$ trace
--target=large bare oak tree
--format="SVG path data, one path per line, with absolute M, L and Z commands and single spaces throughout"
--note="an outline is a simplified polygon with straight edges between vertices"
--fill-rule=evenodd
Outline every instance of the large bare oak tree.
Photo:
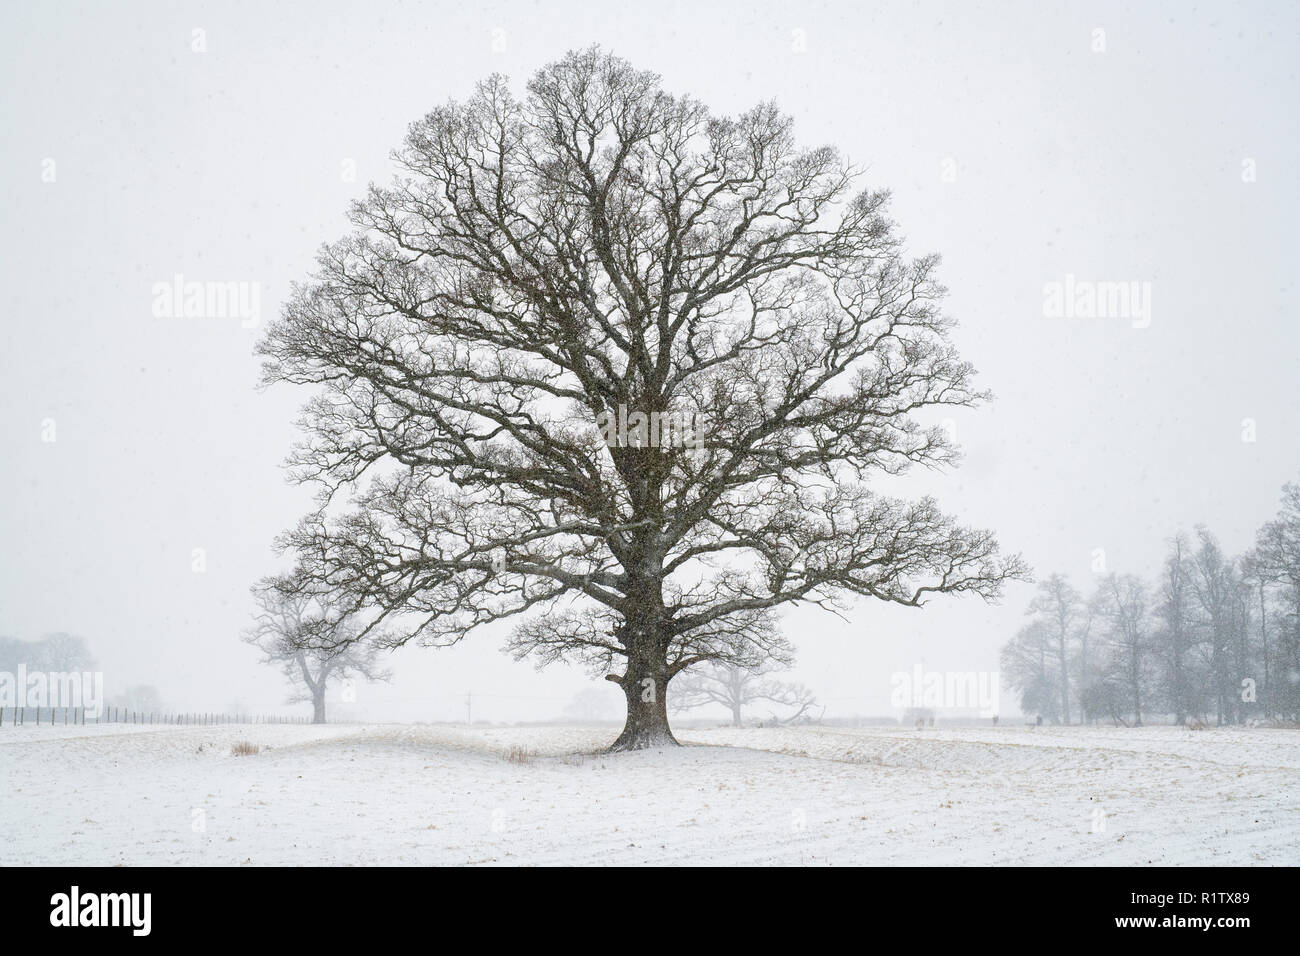
M 700 101 L 663 92 L 657 77 L 593 48 L 539 70 L 518 99 L 501 76 L 484 81 L 469 100 L 437 108 L 413 125 L 395 158 L 400 174 L 351 208 L 352 234 L 323 249 L 313 281 L 299 288 L 263 340 L 267 381 L 315 386 L 293 463 L 298 478 L 323 482 L 321 508 L 284 537 L 329 586 L 401 630 L 395 640 L 447 644 L 486 624 L 521 615 L 511 647 L 540 661 L 574 660 L 605 672 L 627 695 L 627 721 L 616 750 L 672 743 L 665 707 L 668 681 L 695 662 L 717 661 L 749 666 L 762 661 L 777 633 L 768 622 L 773 609 L 799 601 L 835 606 L 858 594 L 915 607 L 935 593 L 973 592 L 989 599 L 1023 569 L 1018 558 L 1001 558 L 991 533 L 958 527 L 929 499 L 901 502 L 868 489 L 869 476 L 955 461 L 943 429 L 919 425 L 914 413 L 982 399 L 951 343 L 933 256 L 906 258 L 883 191 L 856 188 L 857 173 L 832 147 L 799 148 L 789 118 L 767 103 L 734 118 L 714 116 Z

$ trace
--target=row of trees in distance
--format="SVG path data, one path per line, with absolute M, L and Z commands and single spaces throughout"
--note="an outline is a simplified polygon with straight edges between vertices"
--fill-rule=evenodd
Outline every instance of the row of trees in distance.
M 1224 725 L 1259 719 L 1300 720 L 1300 482 L 1285 485 L 1279 513 L 1259 530 L 1254 546 L 1243 555 L 1227 555 L 1212 531 L 1199 525 L 1192 534 L 1178 533 L 1169 541 L 1163 562 L 1151 577 L 1113 573 L 1099 579 L 1090 595 L 1082 594 L 1060 573 L 1041 581 L 1027 611 L 1028 620 L 1001 652 L 1001 674 L 1019 694 L 1022 710 L 1059 724 L 1108 720 L 1136 726 L 1155 715 L 1170 716 L 1178 725 L 1193 720 Z

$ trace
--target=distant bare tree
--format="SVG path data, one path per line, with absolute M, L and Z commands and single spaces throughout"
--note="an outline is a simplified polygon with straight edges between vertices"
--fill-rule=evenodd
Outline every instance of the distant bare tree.
M 163 708 L 163 700 L 158 688 L 152 685 L 130 685 L 125 691 L 115 695 L 106 701 L 107 705 L 129 711 L 147 714 L 161 712 Z
M 0 638 L 0 671 L 16 672 L 20 665 L 32 666 L 37 659 L 36 642 L 4 636 Z
M 286 578 L 267 578 L 253 588 L 256 609 L 253 626 L 246 631 L 243 640 L 263 652 L 263 663 L 277 665 L 295 690 L 288 699 L 290 703 L 309 701 L 313 704 L 313 723 L 326 723 L 326 689 L 332 684 L 357 677 L 370 681 L 388 681 L 392 674 L 378 664 L 379 647 L 361 641 L 362 624 L 353 616 L 339 611 L 326 596 L 310 591 Z
M 96 667 L 97 663 L 90 653 L 85 639 L 76 635 L 60 632 L 45 635 L 37 641 L 28 641 L 0 636 L 0 670 L 15 672 L 21 664 L 30 670 L 57 673 L 84 672 Z
M 1179 533 L 1171 541 L 1158 583 L 1155 616 L 1159 626 L 1153 635 L 1155 642 L 1154 649 L 1161 662 L 1163 695 L 1174 714 L 1176 724 L 1183 725 L 1189 715 L 1203 713 L 1196 698 L 1193 676 L 1194 662 L 1193 650 L 1196 645 L 1194 607 L 1196 599 L 1192 590 L 1189 545 L 1186 535 Z
M 1000 651 L 1000 671 L 1010 687 L 1019 691 L 1020 707 L 1024 713 L 1045 716 L 1054 722 L 1059 719 L 1059 691 L 1060 681 L 1051 657 L 1053 650 L 1053 635 L 1047 623 L 1040 618 L 1026 623 Z
M 1276 687 L 1276 693 L 1271 693 L 1277 711 L 1295 720 L 1300 719 L 1300 482 L 1284 485 L 1281 508 L 1276 518 L 1266 523 L 1258 532 L 1255 553 L 1258 569 L 1264 583 L 1278 590 L 1283 609 L 1280 616 L 1276 674 L 1272 682 Z
M 36 659 L 33 664 L 43 670 L 50 672 L 65 672 L 86 671 L 96 666 L 96 662 L 91 654 L 84 638 L 77 635 L 61 632 L 45 634 L 36 645 Z
M 1036 597 L 1031 601 L 1027 613 L 1038 616 L 1051 635 L 1052 649 L 1056 659 L 1056 673 L 1058 684 L 1059 710 L 1061 721 L 1068 725 L 1071 721 L 1070 706 L 1071 692 L 1070 669 L 1080 628 L 1086 622 L 1087 610 L 1081 596 L 1064 575 L 1057 573 L 1039 582 Z
M 1262 672 L 1257 687 L 1257 705 L 1262 715 L 1267 716 L 1277 713 L 1273 682 L 1273 655 L 1275 648 L 1270 648 L 1269 633 L 1269 599 L 1270 589 L 1275 589 L 1281 580 L 1275 568 L 1263 559 L 1259 550 L 1255 548 L 1240 559 L 1241 580 L 1249 601 L 1255 601 L 1259 614 L 1259 649 L 1258 663 Z
M 1234 719 L 1236 695 L 1232 658 L 1234 627 L 1234 605 L 1238 590 L 1234 562 L 1223 551 L 1214 535 L 1202 525 L 1196 529 L 1197 545 L 1191 557 L 1191 586 L 1198 603 L 1200 622 L 1209 651 L 1212 685 L 1217 723 L 1221 725 Z
M 816 704 L 816 697 L 810 690 L 798 683 L 781 681 L 770 676 L 780 667 L 774 664 L 761 665 L 755 668 L 746 668 L 724 663 L 709 662 L 687 671 L 672 685 L 670 705 L 674 711 L 686 711 L 710 704 L 719 704 L 730 712 L 733 726 L 740 727 L 743 723 L 743 710 L 761 701 L 776 705 L 783 712 L 772 716 L 777 722 L 793 722 L 805 716 Z
M 755 622 L 782 605 L 801 602 L 836 608 L 855 595 L 919 607 L 932 594 L 967 592 L 991 599 L 1025 568 L 1018 557 L 1002 558 L 992 533 L 958 527 L 930 498 L 904 502 L 868 489 L 870 476 L 951 464 L 957 456 L 944 428 L 920 426 L 914 413 L 975 405 L 984 398 L 950 341 L 935 256 L 907 259 L 883 189 L 854 191 L 858 173 L 830 147 L 799 148 L 789 119 L 768 103 L 730 119 L 661 89 L 657 77 L 592 48 L 539 70 L 520 100 L 500 75 L 485 80 L 468 101 L 438 107 L 413 125 L 395 158 L 401 174 L 352 206 L 354 233 L 321 251 L 314 280 L 299 288 L 262 342 L 266 381 L 313 386 L 294 474 L 322 484 L 321 504 L 283 542 L 318 558 L 322 580 L 395 627 L 394 642 L 454 643 L 479 626 L 530 613 L 514 634 L 512 650 L 540 661 L 576 660 L 604 673 L 624 691 L 628 718 L 614 750 L 674 743 L 666 712 L 668 682 L 694 663 L 748 663 L 769 653 Z
M 1135 726 L 1142 726 L 1144 693 L 1150 682 L 1149 652 L 1150 648 L 1149 598 L 1146 586 L 1138 576 L 1109 574 L 1103 581 L 1098 590 L 1098 606 L 1111 654 L 1106 685 L 1124 688 L 1122 699 L 1127 704 Z
M 612 710 L 610 696 L 616 693 L 611 689 L 603 689 L 589 686 L 578 692 L 564 709 L 563 715 L 566 719 L 582 722 L 594 722 L 611 719 L 616 716 L 616 712 Z
M 1071 668 L 1074 679 L 1081 723 L 1096 719 L 1096 714 L 1090 711 L 1084 699 L 1088 687 L 1095 679 L 1098 672 L 1096 642 L 1094 631 L 1096 623 L 1096 606 L 1093 600 L 1082 600 L 1074 629 L 1075 650 Z

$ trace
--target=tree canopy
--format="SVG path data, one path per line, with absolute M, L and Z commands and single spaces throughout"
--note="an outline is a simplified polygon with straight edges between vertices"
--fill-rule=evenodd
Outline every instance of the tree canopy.
M 266 381 L 314 386 L 291 467 L 298 478 L 322 483 L 321 507 L 283 538 L 325 584 L 392 623 L 395 642 L 452 643 L 481 625 L 522 615 L 511 647 L 538 660 L 575 660 L 608 673 L 627 693 L 630 719 L 617 747 L 671 741 L 664 709 L 667 681 L 694 662 L 717 661 L 753 666 L 777 648 L 772 609 L 799 601 L 834 607 L 857 595 L 918 607 L 932 594 L 969 592 L 990 599 L 1025 569 L 1018 557 L 1002 557 L 992 533 L 958 526 L 930 499 L 899 501 L 869 488 L 871 476 L 953 464 L 957 456 L 944 431 L 916 420 L 925 409 L 975 405 L 985 397 L 951 343 L 935 256 L 907 257 L 884 190 L 859 187 L 860 173 L 831 147 L 799 147 L 789 118 L 768 102 L 735 117 L 715 116 L 702 102 L 661 90 L 658 77 L 597 49 L 573 53 L 537 72 L 519 99 L 500 75 L 480 83 L 470 99 L 441 106 L 413 124 L 394 158 L 400 173 L 351 207 L 352 233 L 322 249 L 313 280 L 299 287 L 262 342 Z

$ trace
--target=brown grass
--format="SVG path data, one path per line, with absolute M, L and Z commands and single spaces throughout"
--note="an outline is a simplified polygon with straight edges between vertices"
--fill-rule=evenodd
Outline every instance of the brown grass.
M 261 746 L 245 741 L 235 743 L 232 747 L 231 752 L 232 756 L 256 755 L 261 751 Z
M 505 754 L 505 758 L 509 763 L 524 764 L 531 763 L 533 759 L 536 755 L 536 751 L 531 751 L 519 746 L 512 746 Z

